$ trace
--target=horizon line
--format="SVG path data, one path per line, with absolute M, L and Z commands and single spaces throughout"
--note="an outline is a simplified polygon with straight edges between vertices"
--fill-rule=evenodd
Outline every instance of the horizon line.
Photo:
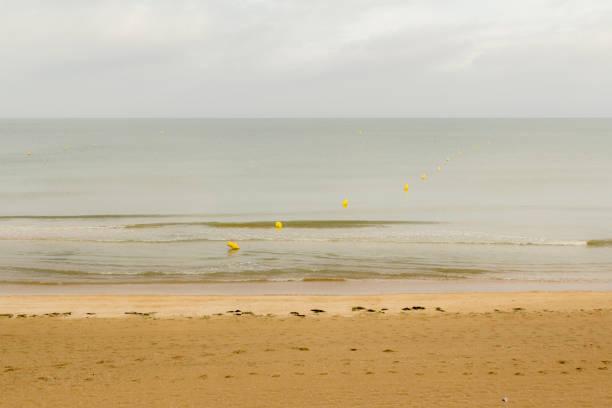
M 504 120 L 511 119 L 531 119 L 535 120 L 544 119 L 612 119 L 612 116 L 605 116 L 600 116 L 24 116 L 0 117 L 0 120 L 89 120 L 112 119 L 116 120 L 151 119 L 178 120 L 258 120 L 284 119 L 297 120 L 322 119 L 331 120 L 346 119 L 369 120 L 394 119 L 427 120 L 435 119 L 438 120 L 454 120 L 487 119 L 491 120 L 500 119 Z

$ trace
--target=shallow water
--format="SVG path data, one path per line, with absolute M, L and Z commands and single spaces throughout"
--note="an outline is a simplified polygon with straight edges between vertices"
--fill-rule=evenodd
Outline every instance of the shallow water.
M 395 120 L 391 119 L 369 120 L 183 120 L 142 119 L 136 120 L 0 120 L 0 282 L 65 283 L 249 281 L 319 279 L 478 279 L 612 282 L 612 120 Z M 239 241 L 241 251 L 227 252 L 226 240 Z M 273 228 L 276 220 L 285 222 L 282 231 Z M 341 207 L 344 198 L 350 201 L 347 209 Z M 409 182 L 409 193 L 402 189 Z

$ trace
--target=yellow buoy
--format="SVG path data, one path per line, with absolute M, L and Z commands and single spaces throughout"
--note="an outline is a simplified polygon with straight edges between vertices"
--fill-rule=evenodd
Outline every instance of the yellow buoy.
M 403 190 L 404 192 L 408 192 L 409 190 L 409 184 L 407 183 L 405 184 L 404 185 Z
M 237 243 L 232 241 L 228 241 L 227 244 L 227 245 L 230 249 L 231 250 L 239 250 L 240 248 L 240 247 Z
M 437 166 L 437 171 L 441 171 L 441 166 Z
M 349 207 L 348 206 L 348 199 L 344 199 L 342 202 L 342 206 L 345 208 Z
M 278 229 L 282 229 L 283 227 L 283 223 L 279 221 L 276 221 L 275 224 L 275 228 Z
M 423 173 L 420 178 L 421 178 L 422 181 L 426 181 L 428 177 L 426 173 Z

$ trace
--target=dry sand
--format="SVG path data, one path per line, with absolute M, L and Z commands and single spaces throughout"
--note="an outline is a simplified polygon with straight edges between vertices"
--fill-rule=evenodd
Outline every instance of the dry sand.
M 0 407 L 423 407 L 612 407 L 612 293 L 509 293 L 491 294 L 392 295 L 378 296 L 273 296 L 253 297 L 135 296 L 0 296 L 0 314 L 9 313 L 14 317 L 0 317 Z M 374 312 L 350 310 L 354 306 L 371 307 Z M 424 306 L 425 310 L 400 311 L 411 306 Z M 224 313 L 229 310 L 251 311 L 255 314 Z M 134 311 L 140 313 L 157 312 L 148 316 L 123 314 Z M 64 316 L 40 316 L 52 312 L 72 314 Z M 327 311 L 318 315 L 310 311 L 314 307 Z M 307 316 L 300 317 L 287 314 L 294 311 Z

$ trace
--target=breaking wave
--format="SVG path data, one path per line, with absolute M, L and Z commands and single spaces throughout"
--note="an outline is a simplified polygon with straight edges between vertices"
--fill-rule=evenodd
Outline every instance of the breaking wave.
M 586 242 L 586 246 L 587 245 L 591 247 L 612 247 L 612 239 L 601 239 L 597 240 L 590 240 Z
M 323 229 L 354 228 L 358 228 L 393 225 L 428 225 L 439 224 L 438 222 L 428 221 L 406 221 L 362 220 L 296 220 L 292 221 L 283 221 L 284 228 L 300 228 Z M 176 222 L 154 223 L 143 223 L 126 225 L 125 228 L 132 229 L 161 228 L 165 227 L 188 226 L 203 226 L 215 228 L 239 228 L 262 229 L 272 229 L 276 221 L 250 221 L 248 222 Z

